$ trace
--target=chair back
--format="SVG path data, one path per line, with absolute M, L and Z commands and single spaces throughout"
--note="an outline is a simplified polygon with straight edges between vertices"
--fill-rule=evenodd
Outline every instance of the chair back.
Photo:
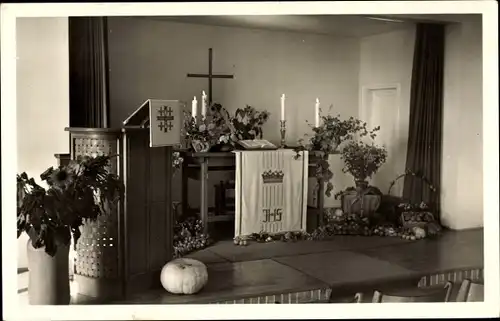
M 473 282 L 469 279 L 465 279 L 462 283 L 459 290 L 457 295 L 456 302 L 484 302 L 484 285 L 480 283 Z
M 442 289 L 432 290 L 427 290 L 417 289 L 413 290 L 410 294 L 406 293 L 400 293 L 396 294 L 384 293 L 378 290 L 374 291 L 374 295 L 371 303 L 401 303 L 424 302 L 449 302 L 450 296 L 452 289 L 453 285 L 451 282 L 447 282 Z
M 362 303 L 363 301 L 363 293 L 359 292 L 360 293 L 356 293 L 352 302 L 350 303 Z

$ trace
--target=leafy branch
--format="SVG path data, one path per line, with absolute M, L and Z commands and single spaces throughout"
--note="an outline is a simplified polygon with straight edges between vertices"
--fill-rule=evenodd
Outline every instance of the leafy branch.
M 317 127 L 310 124 L 306 121 L 312 129 L 314 135 L 310 136 L 306 134 L 304 138 L 299 139 L 297 147 L 293 149 L 296 153 L 295 158 L 300 157 L 300 152 L 306 150 L 317 155 L 320 159 L 316 164 L 316 171 L 315 176 L 319 182 L 326 182 L 325 194 L 330 198 L 333 185 L 330 180 L 334 177 L 328 162 L 328 156 L 337 152 L 340 145 L 347 141 L 353 140 L 357 137 L 363 137 L 368 136 L 373 139 L 376 137 L 376 132 L 380 130 L 380 127 L 376 127 L 370 130 L 367 127 L 367 123 L 353 117 L 343 120 L 340 116 L 320 115 L 321 125 Z M 330 105 L 330 110 L 333 108 Z

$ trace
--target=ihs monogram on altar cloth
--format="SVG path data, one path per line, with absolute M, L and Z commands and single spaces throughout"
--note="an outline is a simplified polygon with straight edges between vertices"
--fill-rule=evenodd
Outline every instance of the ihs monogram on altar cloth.
M 236 205 L 235 236 L 243 236 L 261 232 L 274 233 L 293 231 L 304 231 L 306 227 L 308 160 L 308 152 L 300 152 L 300 157 L 296 158 L 294 150 L 280 149 L 279 150 L 255 151 L 236 151 Z

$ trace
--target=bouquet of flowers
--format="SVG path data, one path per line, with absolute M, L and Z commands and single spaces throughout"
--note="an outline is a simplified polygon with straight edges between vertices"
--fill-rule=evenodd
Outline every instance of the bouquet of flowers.
M 49 185 L 46 189 L 37 184 L 33 178 L 29 178 L 25 172 L 17 176 L 17 232 L 18 238 L 24 231 L 28 234 L 34 248 L 45 248 L 46 253 L 52 256 L 56 254 L 58 245 L 69 245 L 73 236 L 75 247 L 80 235 L 79 227 L 87 220 L 95 220 L 98 216 L 110 213 L 122 197 L 124 188 L 123 184 L 118 176 L 109 172 L 111 156 L 98 156 L 94 157 L 82 156 L 76 160 L 72 160 L 67 166 L 61 166 L 55 169 L 51 167 L 41 174 L 41 179 Z
M 187 112 L 184 112 L 184 135 L 188 143 L 192 145 L 196 151 L 208 151 L 213 146 L 217 145 L 220 141 L 220 137 L 230 132 L 230 130 L 225 119 L 225 113 L 227 113 L 220 104 L 213 104 L 210 109 L 210 113 L 205 117 L 201 119 L 197 119 Z
M 235 113 L 235 116 L 230 119 L 230 121 L 232 132 L 232 141 L 247 140 L 252 140 L 256 138 L 262 139 L 263 133 L 262 127 L 267 121 L 269 117 L 270 113 L 266 111 L 257 111 L 254 107 L 247 105 L 244 109 L 238 108 Z

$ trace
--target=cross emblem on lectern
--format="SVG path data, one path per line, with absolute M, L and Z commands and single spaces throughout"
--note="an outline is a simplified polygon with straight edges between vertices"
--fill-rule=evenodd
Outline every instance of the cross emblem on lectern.
M 158 110 L 158 113 L 157 120 L 161 122 L 158 125 L 161 131 L 166 132 L 170 130 L 172 130 L 173 126 L 172 121 L 174 120 L 174 116 L 172 116 L 173 111 L 171 107 L 163 106 Z

